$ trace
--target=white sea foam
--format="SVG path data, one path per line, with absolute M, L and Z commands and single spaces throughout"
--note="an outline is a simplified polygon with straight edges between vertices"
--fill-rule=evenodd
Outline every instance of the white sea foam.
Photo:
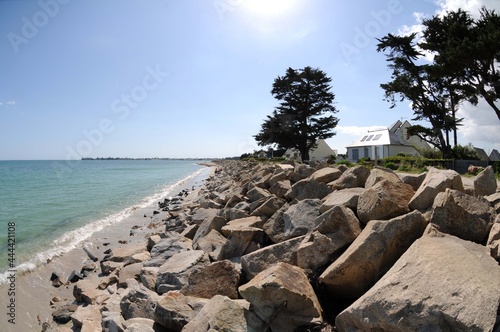
M 207 170 L 205 167 L 172 184 L 165 186 L 162 190 L 150 196 L 146 197 L 138 204 L 128 207 L 123 210 L 103 218 L 71 231 L 65 233 L 61 236 L 53 241 L 53 247 L 42 252 L 36 254 L 34 258 L 27 262 L 24 262 L 15 267 L 16 275 L 19 276 L 36 269 L 36 267 L 45 264 L 54 258 L 62 255 L 78 247 L 95 233 L 109 226 L 120 222 L 131 215 L 135 210 L 148 207 L 157 201 L 167 196 L 172 194 L 172 190 L 177 187 L 181 186 L 186 182 L 194 178 Z M 7 282 L 7 278 L 10 273 L 7 271 L 0 274 L 0 285 Z

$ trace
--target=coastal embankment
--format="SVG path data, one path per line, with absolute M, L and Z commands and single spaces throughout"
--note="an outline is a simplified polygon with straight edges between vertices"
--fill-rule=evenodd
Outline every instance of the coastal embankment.
M 162 200 L 150 210 L 141 210 L 126 222 L 101 232 L 85 246 L 49 263 L 38 274 L 39 280 L 28 276 L 22 285 L 25 298 L 17 299 L 19 324 L 21 312 L 25 312 L 33 331 L 283 331 L 355 331 L 372 330 L 411 331 L 415 330 L 492 331 L 499 328 L 498 315 L 500 300 L 500 195 L 493 170 L 489 167 L 464 185 L 461 175 L 453 171 L 432 168 L 422 175 L 398 174 L 386 168 L 331 166 L 324 162 L 310 165 L 221 161 L 211 168 L 211 174 L 202 183 L 188 183 L 174 195 Z

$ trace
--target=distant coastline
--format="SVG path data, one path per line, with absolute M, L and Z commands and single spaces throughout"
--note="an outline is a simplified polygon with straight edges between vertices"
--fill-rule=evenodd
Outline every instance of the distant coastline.
M 85 157 L 80 160 L 193 160 L 197 161 L 208 160 L 212 160 L 215 158 L 162 158 L 158 157 L 146 158 L 138 158 L 118 157 L 101 157 L 93 158 L 89 157 Z

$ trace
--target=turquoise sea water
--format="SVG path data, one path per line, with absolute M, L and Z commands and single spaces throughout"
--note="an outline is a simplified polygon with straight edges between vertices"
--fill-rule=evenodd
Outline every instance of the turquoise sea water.
M 8 268 L 8 239 L 9 224 L 15 223 L 16 267 L 19 271 L 34 269 L 39 264 L 72 249 L 95 232 L 128 216 L 136 207 L 145 207 L 170 194 L 169 190 L 178 183 L 200 173 L 206 168 L 191 160 L 87 160 L 83 161 L 0 161 L 0 283 L 5 282 L 3 274 Z

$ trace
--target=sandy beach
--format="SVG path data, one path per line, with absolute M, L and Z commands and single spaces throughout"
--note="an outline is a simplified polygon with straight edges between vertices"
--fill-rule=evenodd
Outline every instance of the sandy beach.
M 6 284 L 0 286 L 0 304 L 3 309 L 0 319 L 0 331 L 18 332 L 31 331 L 42 331 L 42 323 L 47 322 L 53 324 L 52 313 L 58 305 L 74 302 L 73 289 L 74 284 L 67 281 L 73 271 L 79 272 L 84 265 L 88 263 L 95 264 L 96 272 L 91 274 L 90 278 L 94 278 L 98 282 L 97 276 L 100 272 L 99 261 L 103 259 L 107 250 L 116 248 L 143 244 L 146 240 L 146 236 L 164 231 L 164 224 L 162 220 L 166 218 L 168 213 L 160 210 L 156 201 L 149 206 L 137 209 L 127 218 L 102 230 L 95 233 L 77 248 L 53 259 L 45 265 L 22 275 L 16 275 L 13 288 Z M 197 193 L 206 178 L 212 173 L 214 169 L 208 168 L 195 177 L 180 184 L 172 189 L 169 196 L 175 196 L 184 189 L 190 193 L 182 200 L 184 204 L 197 197 Z M 64 284 L 59 287 L 54 287 L 50 280 L 52 273 L 56 273 Z M 8 308 L 10 297 L 15 299 L 15 313 L 14 317 L 8 315 Z M 83 245 L 99 260 L 93 263 L 88 254 L 83 250 Z M 8 296 L 9 288 L 15 292 L 15 297 Z M 9 323 L 10 319 L 14 319 L 15 324 Z M 161 212 L 154 215 L 154 211 Z

